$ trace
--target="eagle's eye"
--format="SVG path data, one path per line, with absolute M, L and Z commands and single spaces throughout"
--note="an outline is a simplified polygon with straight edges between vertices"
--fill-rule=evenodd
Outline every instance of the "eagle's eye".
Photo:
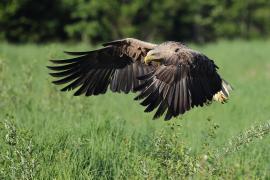
M 174 50 L 176 51 L 174 52 L 177 52 L 181 49 L 178 48 Z

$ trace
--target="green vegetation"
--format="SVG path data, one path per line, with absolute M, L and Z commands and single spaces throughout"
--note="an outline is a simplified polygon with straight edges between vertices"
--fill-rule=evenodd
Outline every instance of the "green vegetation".
M 1 0 L 0 5 L 0 39 L 16 42 L 41 42 L 53 40 L 82 40 L 86 42 L 97 43 L 129 36 L 134 36 L 138 38 L 150 40 L 158 38 L 161 40 L 191 40 L 199 42 L 212 41 L 218 38 L 259 38 L 268 37 L 270 32 L 270 0 L 213 0 L 209 1 L 201 0 L 140 0 L 58 0 L 51 1 L 45 0 Z
M 169 122 L 165 122 L 161 120 L 151 121 L 152 114 L 143 114 L 143 107 L 133 100 L 134 94 L 129 95 L 108 93 L 102 96 L 85 98 L 72 96 L 72 92 L 61 93 L 57 87 L 50 83 L 51 79 L 46 68 L 49 64 L 48 59 L 55 58 L 64 58 L 63 50 L 89 50 L 87 44 L 67 45 L 60 44 L 36 45 L 13 45 L 5 43 L 0 44 L 0 179 L 88 179 L 144 179 L 168 178 L 175 179 L 181 177 L 207 178 L 240 179 L 270 179 L 270 140 L 268 135 L 270 131 L 270 98 L 269 94 L 270 84 L 270 40 L 266 41 L 222 41 L 204 46 L 192 46 L 215 60 L 223 77 L 233 85 L 235 89 L 228 103 L 223 105 L 215 103 L 203 108 L 196 108 L 182 116 Z

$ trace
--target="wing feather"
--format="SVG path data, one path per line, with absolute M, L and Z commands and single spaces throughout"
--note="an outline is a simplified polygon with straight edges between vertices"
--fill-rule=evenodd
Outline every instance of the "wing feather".
M 195 56 L 193 60 L 188 62 L 183 61 L 179 61 L 173 60 L 179 64 L 162 65 L 156 69 L 154 73 L 148 74 L 138 78 L 146 81 L 140 86 L 136 88 L 142 92 L 134 100 L 138 100 L 142 99 L 142 105 L 147 106 L 145 112 L 150 112 L 157 108 L 157 110 L 153 118 L 157 118 L 161 116 L 167 110 L 164 120 L 169 120 L 173 117 L 183 114 L 190 109 L 195 106 L 202 106 L 208 101 L 212 100 L 214 94 L 221 90 L 221 80 L 220 76 L 216 73 L 216 67 L 212 61 L 205 59 L 205 57 Z
M 123 92 L 127 93 L 131 91 L 134 92 L 136 87 L 142 83 L 142 80 L 137 79 L 138 76 L 142 76 L 147 73 L 154 70 L 155 66 L 149 66 L 145 65 L 143 60 L 147 52 L 155 47 L 157 45 L 150 43 L 131 38 L 122 39 L 103 44 L 104 47 L 92 51 L 76 52 L 64 52 L 75 57 L 61 60 L 52 60 L 50 61 L 56 65 L 47 67 L 54 72 L 50 72 L 50 75 L 58 79 L 52 82 L 57 85 L 70 83 L 63 88 L 62 91 L 68 91 L 76 88 L 80 88 L 75 93 L 75 95 L 80 95 L 86 93 L 86 96 L 102 94 L 107 91 L 108 86 L 114 92 Z

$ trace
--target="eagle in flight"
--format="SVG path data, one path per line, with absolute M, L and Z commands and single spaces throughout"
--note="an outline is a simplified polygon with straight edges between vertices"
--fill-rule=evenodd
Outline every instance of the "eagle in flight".
M 112 92 L 122 92 L 126 93 L 133 92 L 139 92 L 134 100 L 140 100 L 142 105 L 146 107 L 145 112 L 150 112 L 156 109 L 153 120 L 165 114 L 164 120 L 168 120 L 182 114 L 196 106 L 202 106 L 214 100 L 224 103 L 227 99 L 232 88 L 226 81 L 221 78 L 217 71 L 218 68 L 213 61 L 203 54 L 199 52 L 189 48 L 182 43 L 170 41 L 162 43 L 158 45 L 131 38 L 117 40 L 103 44 L 102 48 L 90 51 L 82 52 L 65 52 L 75 57 L 70 59 L 58 60 L 50 60 L 56 65 L 47 67 L 53 71 L 50 75 L 57 78 L 53 83 L 58 85 L 67 84 L 61 91 L 68 91 L 76 89 L 74 96 L 84 95 L 88 96 L 104 94 L 109 87 Z

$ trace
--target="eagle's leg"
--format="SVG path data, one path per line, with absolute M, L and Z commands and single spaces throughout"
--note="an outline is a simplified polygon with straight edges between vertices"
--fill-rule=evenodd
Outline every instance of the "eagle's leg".
M 220 91 L 216 93 L 213 97 L 214 100 L 219 102 L 222 103 L 226 103 L 228 99 L 229 98 L 225 96 L 222 91 Z
M 221 91 L 218 92 L 213 96 L 213 100 L 223 103 L 227 102 L 227 101 L 229 97 L 230 91 L 234 90 L 233 89 L 232 87 L 229 83 L 222 79 L 222 87 Z

